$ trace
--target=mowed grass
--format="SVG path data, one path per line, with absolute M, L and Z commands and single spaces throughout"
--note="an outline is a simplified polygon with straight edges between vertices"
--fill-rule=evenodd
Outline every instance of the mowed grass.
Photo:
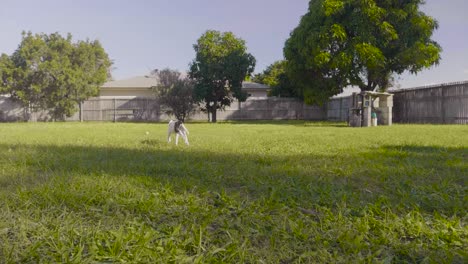
M 87 263 L 106 262 L 151 263 L 462 263 L 468 263 L 468 187 L 468 126 L 398 125 L 389 127 L 349 128 L 341 123 L 298 122 L 238 122 L 211 124 L 189 123 L 191 145 L 187 148 L 181 139 L 178 147 L 166 143 L 167 124 L 96 123 L 24 123 L 0 125 L 0 263 Z

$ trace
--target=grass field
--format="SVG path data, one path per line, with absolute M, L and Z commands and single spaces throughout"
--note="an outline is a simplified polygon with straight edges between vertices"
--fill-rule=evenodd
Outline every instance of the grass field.
M 177 147 L 166 143 L 166 124 L 94 123 L 24 123 L 0 125 L 0 263 L 37 262 L 97 263 L 101 262 L 160 263 L 348 263 L 468 263 L 468 126 L 396 125 L 391 127 L 349 128 L 340 123 L 283 122 L 235 123 L 189 124 L 191 147 L 181 144 Z

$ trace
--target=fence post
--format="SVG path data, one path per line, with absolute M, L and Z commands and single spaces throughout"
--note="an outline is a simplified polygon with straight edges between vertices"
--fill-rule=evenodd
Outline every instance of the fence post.
M 323 111 L 324 115 L 324 119 L 325 121 L 329 121 L 328 112 L 329 108 L 329 104 L 331 100 L 330 98 L 324 103 L 323 107 L 321 107 Z
M 301 105 L 297 100 L 293 100 L 295 101 L 292 101 L 293 105 L 294 105 L 295 113 L 296 120 L 303 119 L 301 120 L 305 119 L 304 117 L 303 104 L 301 101 Z
M 114 98 L 113 101 L 113 122 L 116 122 L 116 98 Z
M 80 101 L 79 106 L 80 113 L 79 116 L 80 122 L 83 122 L 83 103 L 84 102 Z
M 442 123 L 445 124 L 446 124 L 446 111 L 445 107 L 446 105 L 445 94 L 444 90 L 445 91 L 448 89 L 441 88 L 441 107 Z
M 408 91 L 405 91 L 403 92 L 404 96 L 404 116 L 403 120 L 405 120 L 402 122 L 406 123 L 409 123 L 408 110 Z
M 342 115 L 343 101 L 343 97 L 340 97 L 340 101 L 339 114 L 339 121 L 342 121 Z
M 146 98 L 146 103 L 144 111 L 145 118 L 144 119 L 148 121 L 150 121 L 151 117 L 150 104 L 150 99 L 148 98 Z

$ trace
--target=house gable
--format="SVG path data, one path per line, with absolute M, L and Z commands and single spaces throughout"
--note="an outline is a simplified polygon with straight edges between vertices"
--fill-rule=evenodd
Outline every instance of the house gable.
M 100 91 L 99 98 L 119 98 L 126 97 L 124 98 L 135 97 L 154 97 L 154 93 L 151 91 L 151 87 L 157 86 L 157 79 L 152 77 L 146 76 L 139 76 L 131 78 L 122 80 L 110 81 L 101 86 Z M 269 89 L 269 87 L 265 85 L 257 83 L 251 82 L 243 82 L 242 89 L 249 94 L 249 97 L 267 97 L 267 93 Z

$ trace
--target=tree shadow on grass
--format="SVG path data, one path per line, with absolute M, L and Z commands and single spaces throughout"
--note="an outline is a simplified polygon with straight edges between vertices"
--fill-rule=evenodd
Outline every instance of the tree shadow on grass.
M 51 177 L 74 176 L 93 176 L 126 177 L 130 180 L 141 176 L 152 182 L 169 186 L 176 192 L 186 192 L 196 189 L 200 192 L 228 193 L 247 199 L 271 199 L 291 207 L 311 208 L 315 206 L 363 208 L 377 202 L 402 213 L 415 209 L 429 213 L 437 212 L 452 215 L 468 209 L 463 202 L 467 189 L 466 182 L 468 173 L 467 162 L 468 153 L 467 148 L 456 148 L 409 146 L 384 146 L 372 151 L 368 150 L 360 153 L 351 153 L 323 155 L 256 155 L 233 153 L 222 154 L 189 148 L 170 146 L 160 140 L 145 140 L 140 143 L 143 147 L 136 149 L 101 146 L 10 145 L 0 144 L 0 162 L 20 169 L 22 174 L 40 178 L 45 182 Z M 10 183 L 0 182 L 4 187 Z

